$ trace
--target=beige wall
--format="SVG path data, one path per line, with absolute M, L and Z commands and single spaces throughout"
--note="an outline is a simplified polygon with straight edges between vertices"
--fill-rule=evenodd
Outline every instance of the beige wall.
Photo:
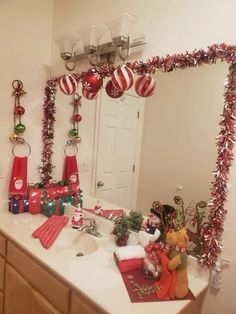
M 0 123 L 1 130 L 0 135 L 1 158 L 0 162 L 0 166 L 3 172 L 3 177 L 0 181 L 0 199 L 6 199 L 12 158 L 11 150 L 12 146 L 9 141 L 9 137 L 13 132 L 13 103 L 14 99 L 11 95 L 12 91 L 12 81 L 16 79 L 22 80 L 27 95 L 21 99 L 26 111 L 23 117 L 22 122 L 26 125 L 25 138 L 30 144 L 32 148 L 32 152 L 29 159 L 28 176 L 29 182 L 38 182 L 39 179 L 36 173 L 36 168 L 41 162 L 41 130 L 42 108 L 44 85 L 49 74 L 51 62 L 52 15 L 53 4 L 53 0 L 0 0 L 0 40 L 1 42 L 0 65 L 1 72 L 0 77 L 0 106 L 1 110 Z
M 170 73 L 156 72 L 155 77 L 157 84 L 157 89 L 153 96 L 146 99 L 141 158 L 137 203 L 137 209 L 145 212 L 150 209 L 153 201 L 157 200 L 164 204 L 174 205 L 173 198 L 176 194 L 183 197 L 186 208 L 189 204 L 203 200 L 209 203 L 210 197 L 210 189 L 212 178 L 212 172 L 215 168 L 217 149 L 215 143 L 215 138 L 219 131 L 220 116 L 224 110 L 222 101 L 224 89 L 224 82 L 228 68 L 228 64 L 219 62 L 215 65 L 205 65 L 201 67 L 175 71 Z M 182 190 L 178 189 L 181 185 Z
M 26 108 L 26 113 L 23 120 L 27 127 L 25 136 L 32 146 L 32 152 L 29 169 L 29 181 L 37 182 L 36 167 L 40 163 L 41 143 L 41 121 L 44 84 L 51 70 L 51 56 L 53 68 L 51 73 L 61 74 L 65 71 L 55 46 L 51 55 L 51 46 L 52 38 L 61 32 L 82 27 L 94 23 L 101 25 L 103 19 L 121 11 L 126 10 L 138 17 L 139 21 L 134 33 L 147 35 L 148 44 L 143 53 L 142 58 L 144 59 L 152 55 L 179 52 L 200 48 L 204 48 L 209 44 L 218 42 L 235 43 L 235 21 L 236 4 L 234 0 L 220 1 L 222 0 L 192 1 L 181 0 L 177 1 L 148 1 L 122 0 L 118 1 L 98 0 L 94 1 L 80 0 L 63 1 L 59 0 L 54 1 L 46 0 L 37 1 L 33 0 L 0 0 L 1 78 L 0 100 L 1 112 L 1 128 L 0 145 L 2 152 L 0 166 L 3 170 L 4 178 L 0 180 L 0 187 L 1 199 L 6 198 L 11 158 L 11 146 L 8 139 L 12 129 L 12 114 L 11 81 L 17 78 L 22 80 L 28 93 L 23 102 Z M 209 292 L 204 304 L 202 314 L 221 313 L 233 314 L 236 310 L 234 294 L 236 271 L 236 266 L 233 262 L 229 268 L 224 270 L 222 288 L 218 294 L 214 295 Z M 223 255 L 231 260 L 236 260 L 235 245 L 235 235 L 234 228 L 236 200 L 235 194 L 236 188 L 236 166 L 234 162 L 231 173 L 229 199 L 227 205 L 229 212 L 225 224 L 225 233 L 223 239 L 224 248 Z M 82 161 L 92 161 L 91 152 L 93 139 L 94 102 L 89 102 L 84 105 L 83 110 L 84 123 L 81 132 L 83 143 L 79 148 Z M 61 151 L 66 138 L 65 134 L 69 128 L 68 122 L 64 123 L 64 111 L 69 116 L 67 104 L 69 100 L 58 101 L 57 126 L 62 135 L 56 146 L 55 162 L 59 165 L 62 159 Z M 89 181 L 91 172 L 83 174 L 82 181 L 89 190 Z M 60 178 L 61 166 L 55 170 L 55 176 Z

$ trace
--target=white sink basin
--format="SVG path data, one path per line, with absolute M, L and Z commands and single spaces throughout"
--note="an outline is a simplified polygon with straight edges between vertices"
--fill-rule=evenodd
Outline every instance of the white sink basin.
M 63 252 L 67 253 L 71 256 L 82 256 L 90 254 L 96 251 L 98 247 L 98 246 L 95 240 L 92 236 L 84 232 L 80 232 L 74 229 L 71 229 L 67 228 L 58 238 L 53 245 L 53 249 L 57 252 Z

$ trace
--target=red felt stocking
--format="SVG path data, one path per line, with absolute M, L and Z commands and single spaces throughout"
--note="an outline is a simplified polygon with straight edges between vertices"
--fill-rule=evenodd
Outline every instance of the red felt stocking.
M 69 183 L 78 183 L 79 185 L 79 173 L 77 163 L 76 156 L 66 156 L 64 166 L 63 176 L 63 180 L 65 180 Z
M 26 195 L 27 193 L 27 163 L 28 157 L 14 157 L 13 165 L 10 179 L 9 190 L 9 194 L 12 195 Z

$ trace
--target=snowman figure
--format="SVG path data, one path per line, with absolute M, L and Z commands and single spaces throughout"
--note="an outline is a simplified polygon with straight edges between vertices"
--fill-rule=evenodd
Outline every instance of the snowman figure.
M 84 224 L 84 222 L 82 210 L 81 208 L 76 208 L 75 213 L 74 211 L 74 216 L 73 216 L 71 221 L 72 225 L 73 228 L 77 228 L 82 225 Z

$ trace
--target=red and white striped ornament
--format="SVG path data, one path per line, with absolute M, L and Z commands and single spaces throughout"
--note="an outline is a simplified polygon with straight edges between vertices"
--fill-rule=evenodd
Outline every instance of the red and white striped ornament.
M 74 76 L 70 74 L 66 75 L 64 75 L 61 79 L 59 83 L 60 88 L 63 93 L 67 95 L 71 95 L 74 94 L 77 88 L 77 82 Z
M 147 97 L 151 96 L 154 92 L 156 87 L 156 83 L 154 79 L 148 74 L 147 74 L 138 78 L 135 83 L 135 90 L 138 95 L 142 97 Z
M 85 98 L 90 100 L 95 99 L 98 95 L 98 91 L 90 91 L 86 89 L 83 87 L 82 90 L 82 94 Z
M 112 84 L 113 84 L 115 88 L 119 90 L 124 92 L 125 91 L 132 87 L 134 79 L 134 75 L 132 70 L 127 66 L 125 65 L 121 65 L 123 66 L 118 67 L 113 73 L 111 77 Z
M 106 85 L 106 91 L 107 95 L 111 97 L 112 98 L 118 98 L 122 96 L 124 92 L 119 90 L 118 89 L 113 86 L 115 85 L 113 85 L 111 80 L 109 80 Z

